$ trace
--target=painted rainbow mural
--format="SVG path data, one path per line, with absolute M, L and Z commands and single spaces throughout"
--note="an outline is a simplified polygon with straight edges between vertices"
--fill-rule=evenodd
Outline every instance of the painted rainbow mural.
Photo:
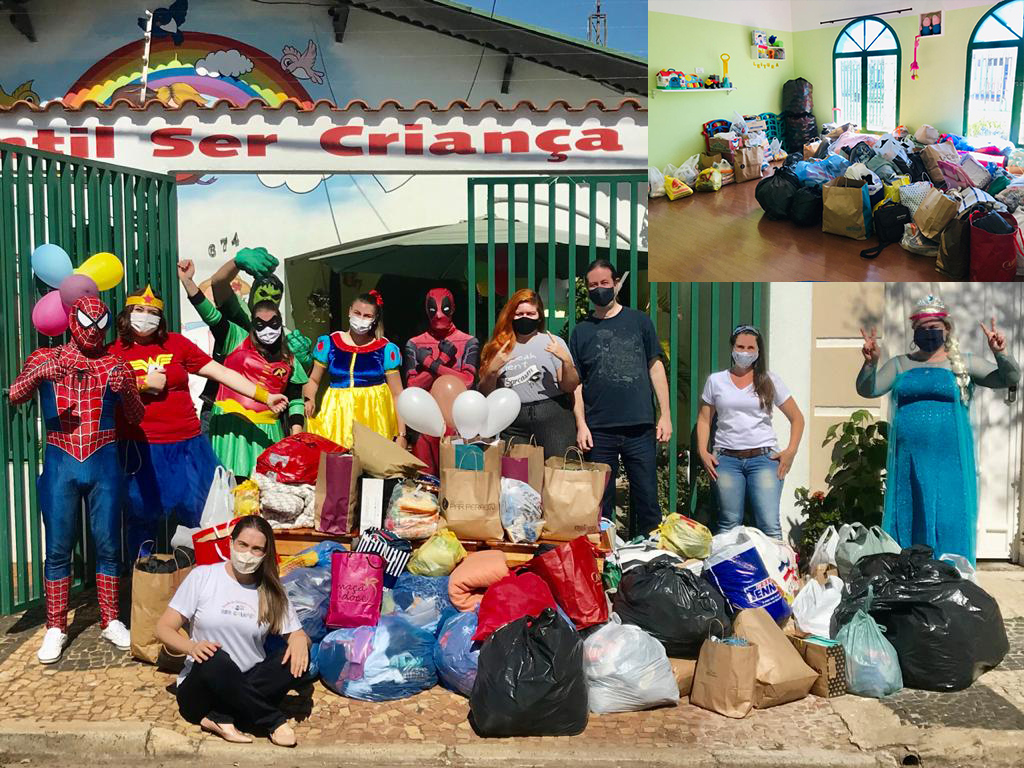
M 312 99 L 302 84 L 292 75 L 281 68 L 278 58 L 252 46 L 229 37 L 183 30 L 184 41 L 177 47 L 169 37 L 155 39 L 151 46 L 147 88 L 151 90 L 180 83 L 191 87 L 209 102 L 222 98 L 237 106 L 243 106 L 255 99 L 275 108 L 290 98 L 306 106 L 312 106 Z M 143 43 L 140 39 L 116 49 L 99 60 L 75 81 L 62 100 L 67 107 L 76 108 L 89 101 L 107 105 L 119 89 L 132 85 L 140 86 Z M 214 78 L 196 73 L 195 63 L 215 52 L 237 50 L 252 61 L 252 69 L 236 77 L 221 75 Z

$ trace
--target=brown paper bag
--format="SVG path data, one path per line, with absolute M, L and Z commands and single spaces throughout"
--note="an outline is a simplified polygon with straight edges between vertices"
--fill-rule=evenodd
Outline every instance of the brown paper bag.
M 493 445 L 480 445 L 484 455 L 484 471 L 500 473 L 501 469 L 501 458 L 505 450 L 505 441 L 498 440 Z M 439 470 L 450 469 L 457 469 L 455 457 L 456 447 L 451 437 L 445 437 L 441 439 L 439 450 Z
M 956 217 L 959 207 L 958 203 L 947 197 L 937 189 L 930 189 L 922 202 L 914 213 L 913 218 L 924 236 L 930 239 L 938 240 L 946 226 Z
M 743 718 L 751 711 L 755 697 L 759 650 L 753 645 L 743 646 L 727 644 L 715 639 L 708 639 L 702 645 L 697 662 L 690 695 L 690 703 L 728 717 Z
M 361 467 L 358 458 L 350 454 L 321 452 L 320 457 L 315 495 L 314 529 L 327 534 L 345 534 L 355 531 L 357 520 L 356 514 Z
M 736 183 L 759 179 L 761 178 L 761 172 L 764 156 L 763 150 L 760 146 L 755 148 L 744 148 L 736 150 L 733 165 Z
M 183 663 L 185 657 L 175 657 L 168 653 L 155 634 L 155 626 L 179 586 L 193 567 L 189 565 L 168 573 L 150 573 L 134 567 L 132 577 L 131 625 L 130 633 L 131 643 L 131 654 L 134 658 L 153 664 L 164 666 L 175 666 L 174 659 L 178 659 L 178 664 Z M 147 557 L 162 561 L 174 560 L 176 555 L 154 554 Z M 179 630 L 183 637 L 189 637 L 184 630 Z M 136 566 L 146 558 L 136 560 Z
M 928 145 L 920 152 L 922 160 L 933 184 L 945 188 L 946 182 L 937 161 L 944 160 L 956 165 L 960 165 L 960 158 L 952 141 L 947 141 L 940 144 Z
M 523 458 L 528 459 L 529 485 L 539 493 L 543 491 L 543 485 L 545 458 L 543 447 L 537 445 L 535 439 L 531 438 L 530 444 L 516 442 L 516 438 L 509 438 L 506 455 L 511 458 Z
M 822 231 L 860 240 L 867 239 L 872 233 L 870 201 L 867 188 L 868 184 L 862 179 L 850 179 L 843 176 L 827 182 L 822 188 L 823 198 L 823 208 Z
M 356 421 L 353 425 L 354 436 L 352 454 L 358 459 L 365 474 L 375 477 L 384 478 L 415 475 L 420 471 L 427 468 L 426 464 L 392 441 Z
M 542 502 L 545 522 L 543 537 L 547 539 L 571 541 L 579 536 L 599 533 L 602 499 L 611 471 L 610 465 L 600 463 L 584 462 L 578 449 L 570 448 L 566 456 L 574 452 L 579 456 L 576 460 L 554 457 L 545 462 Z
M 680 696 L 689 696 L 691 692 L 697 663 L 695 660 L 685 659 L 669 658 L 670 663 L 678 687 Z
M 811 160 L 817 153 L 821 143 L 821 140 L 817 140 L 808 144 L 804 144 L 803 149 L 803 156 L 804 160 Z
M 754 703 L 755 708 L 767 708 L 805 698 L 818 677 L 818 673 L 807 665 L 787 637 L 763 607 L 741 610 L 734 621 L 734 635 L 744 638 L 758 649 L 757 675 L 757 686 L 755 690 Z
M 500 472 L 450 469 L 442 469 L 441 474 L 441 491 L 440 506 L 448 527 L 462 540 L 471 540 L 503 539 L 504 533 L 499 512 L 500 486 Z
M 722 160 L 722 155 L 719 153 L 714 154 L 700 153 L 699 160 L 699 169 L 702 170 L 712 168 L 714 164 Z

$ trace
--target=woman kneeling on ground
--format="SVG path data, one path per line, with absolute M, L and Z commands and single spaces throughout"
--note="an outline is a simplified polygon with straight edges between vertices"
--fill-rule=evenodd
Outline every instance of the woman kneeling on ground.
M 196 567 L 183 581 L 156 627 L 156 636 L 171 652 L 188 655 L 176 689 L 180 713 L 188 721 L 231 742 L 248 743 L 253 740 L 246 731 L 265 731 L 276 746 L 296 746 L 295 735 L 279 705 L 288 691 L 314 681 L 308 674 L 309 644 L 279 578 L 273 531 L 262 517 L 250 516 L 244 518 L 232 529 L 230 562 Z M 287 648 L 268 655 L 263 647 L 268 634 L 284 636 Z M 191 635 L 187 639 L 178 631 L 188 621 Z

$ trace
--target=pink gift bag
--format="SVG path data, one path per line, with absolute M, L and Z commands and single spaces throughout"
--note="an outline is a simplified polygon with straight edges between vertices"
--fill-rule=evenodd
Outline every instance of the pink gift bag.
M 333 553 L 331 573 L 332 581 L 329 606 L 325 624 L 331 628 L 351 628 L 376 625 L 379 621 L 382 597 L 384 560 L 379 554 L 360 552 L 339 551 Z

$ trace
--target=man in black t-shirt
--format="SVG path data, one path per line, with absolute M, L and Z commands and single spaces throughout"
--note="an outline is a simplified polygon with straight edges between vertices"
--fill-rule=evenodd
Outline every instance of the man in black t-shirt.
M 582 382 L 576 392 L 575 412 L 578 444 L 591 461 L 605 463 L 612 467 L 612 477 L 606 489 L 602 505 L 602 516 L 613 520 L 615 483 L 621 461 L 629 479 L 631 518 L 627 523 L 628 538 L 648 533 L 660 524 L 663 515 L 658 503 L 656 480 L 656 444 L 670 440 L 672 429 L 668 384 L 654 325 L 646 314 L 619 304 L 615 298 L 623 280 L 607 260 L 599 259 L 588 267 L 585 278 L 590 299 L 596 308 L 574 328 L 569 346 Z M 655 408 L 655 396 L 660 408 L 660 418 Z

